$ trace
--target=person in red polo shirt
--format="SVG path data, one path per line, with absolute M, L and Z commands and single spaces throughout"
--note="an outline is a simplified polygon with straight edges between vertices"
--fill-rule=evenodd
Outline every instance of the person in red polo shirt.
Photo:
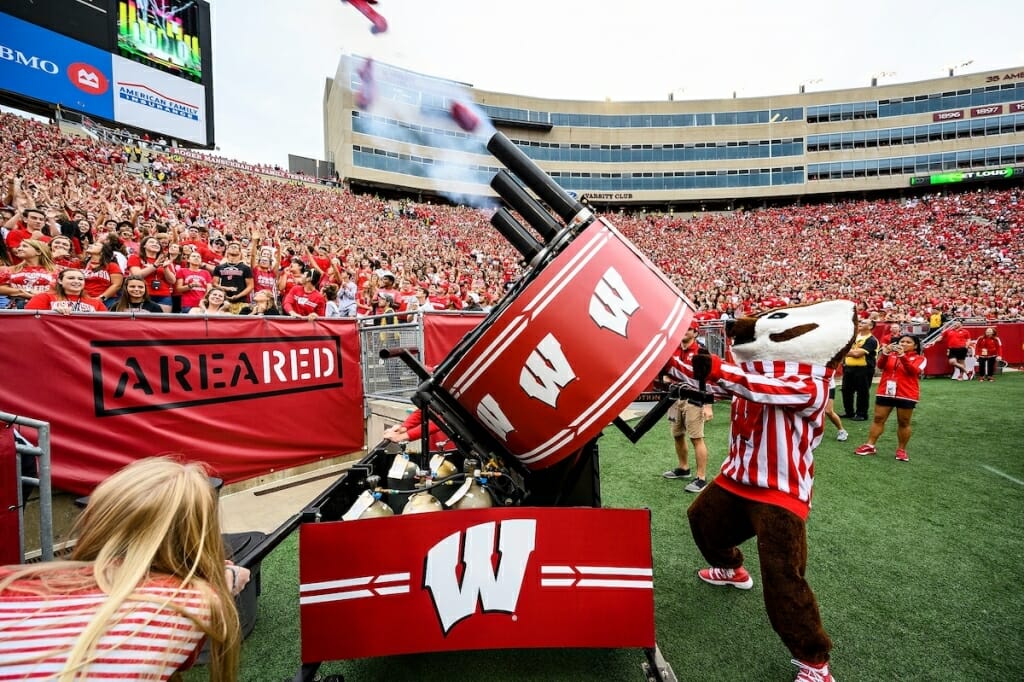
M 967 346 L 971 338 L 970 332 L 962 326 L 961 321 L 954 321 L 943 333 L 943 338 L 947 345 L 947 353 L 949 365 L 953 368 L 952 379 L 962 381 L 968 381 L 968 373 L 965 363 L 968 351 Z
M 978 361 L 979 373 L 979 381 L 994 381 L 994 375 L 996 364 L 1001 356 L 1001 342 L 994 327 L 987 327 L 983 335 L 976 341 L 975 352 Z

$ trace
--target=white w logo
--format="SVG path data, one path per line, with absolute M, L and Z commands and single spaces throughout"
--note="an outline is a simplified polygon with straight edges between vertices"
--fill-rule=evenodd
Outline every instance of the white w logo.
M 461 620 L 476 613 L 478 601 L 482 603 L 483 612 L 502 612 L 511 614 L 515 612 L 527 564 L 535 545 L 536 520 L 503 520 L 498 541 L 497 571 L 493 568 L 491 559 L 495 549 L 496 522 L 485 523 L 468 528 L 465 532 L 465 543 L 460 557 L 461 532 L 456 532 L 437 543 L 428 551 L 424 584 L 429 590 L 445 636 Z M 460 560 L 463 565 L 462 581 L 460 586 L 456 571 Z

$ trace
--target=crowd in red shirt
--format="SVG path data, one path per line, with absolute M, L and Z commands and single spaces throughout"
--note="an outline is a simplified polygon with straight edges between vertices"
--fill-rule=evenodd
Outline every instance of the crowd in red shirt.
M 127 172 L 125 148 L 84 137 L 60 135 L 55 126 L 0 112 L 0 172 L 8 200 L 18 211 L 30 205 L 90 221 L 93 234 L 75 240 L 76 250 L 105 235 L 105 219 L 133 223 L 121 241 L 136 245 L 145 235 L 164 232 L 164 242 L 195 243 L 207 262 L 215 261 L 223 251 L 215 241 L 241 241 L 248 263 L 252 237 L 277 254 L 265 281 L 277 275 L 286 288 L 276 290 L 280 298 L 299 281 L 299 261 L 323 271 L 319 287 L 342 286 L 346 271 L 357 286 L 359 313 L 380 312 L 381 290 L 399 311 L 418 297 L 437 310 L 494 303 L 520 271 L 520 257 L 489 225 L 490 210 L 393 200 L 300 182 L 287 182 L 248 170 L 155 151 L 150 154 L 161 168 L 160 179 Z M 924 321 L 936 308 L 959 318 L 1020 319 L 1024 312 L 1024 189 L 1013 187 L 899 199 L 865 200 L 698 214 L 611 213 L 605 215 L 676 282 L 707 319 L 785 304 L 843 297 L 857 301 L 861 315 L 902 322 Z M 56 216 L 48 215 L 47 231 L 56 231 Z M 384 270 L 394 274 L 394 286 L 380 277 Z

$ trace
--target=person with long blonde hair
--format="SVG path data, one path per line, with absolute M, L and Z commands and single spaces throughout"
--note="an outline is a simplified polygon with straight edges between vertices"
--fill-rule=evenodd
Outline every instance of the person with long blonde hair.
M 77 540 L 70 560 L 0 568 L 0 671 L 23 680 L 57 680 L 61 682 L 107 678 L 164 681 L 191 665 L 206 638 L 210 646 L 209 679 L 214 682 L 229 682 L 236 679 L 241 633 L 233 597 L 249 579 L 247 570 L 226 564 L 218 519 L 217 496 L 202 465 L 181 463 L 167 456 L 137 460 L 98 485 L 76 524 Z
M 50 291 L 53 287 L 60 269 L 53 261 L 49 247 L 46 243 L 33 239 L 23 239 L 14 251 L 21 261 L 8 268 L 0 268 L 0 295 L 7 296 L 16 308 L 22 309 L 31 298 L 37 294 Z

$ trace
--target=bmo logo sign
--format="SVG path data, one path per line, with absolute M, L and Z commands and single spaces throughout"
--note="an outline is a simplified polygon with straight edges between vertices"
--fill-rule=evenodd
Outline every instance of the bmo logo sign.
M 40 71 L 52 75 L 56 75 L 60 70 L 57 64 L 52 61 L 45 59 L 41 59 L 39 56 L 26 54 L 19 50 L 4 45 L 0 45 L 0 59 L 31 69 Z
M 114 118 L 112 78 L 112 55 L 96 48 L 0 12 L 0 89 L 66 107 L 89 115 L 110 119 Z
M 600 219 L 581 232 L 574 241 L 541 271 L 460 357 L 451 369 L 444 368 L 440 385 L 525 466 L 534 470 L 545 469 L 571 454 L 613 421 L 625 406 L 649 384 L 674 351 L 693 314 L 692 304 L 611 225 Z
M 81 62 L 77 62 L 70 65 L 67 70 L 67 75 L 72 84 L 77 88 L 91 95 L 101 95 L 107 92 L 109 88 L 109 81 L 101 70 L 89 64 Z

